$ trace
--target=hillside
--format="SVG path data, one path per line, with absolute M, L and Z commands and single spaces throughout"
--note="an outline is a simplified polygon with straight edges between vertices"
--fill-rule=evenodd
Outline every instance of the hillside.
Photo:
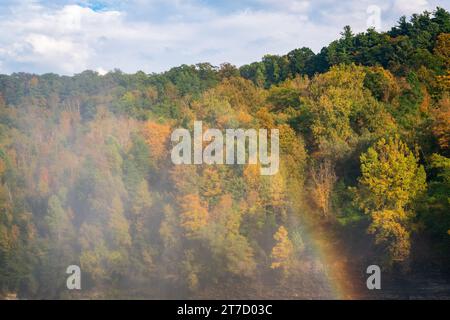
M 403 18 L 388 32 L 369 31 L 356 35 L 346 26 L 341 37 L 316 54 L 307 48 L 295 49 L 283 56 L 267 55 L 260 61 L 237 68 L 227 62 L 218 67 L 205 63 L 178 66 L 160 74 L 126 74 L 117 69 L 104 75 L 89 70 L 73 76 L 22 74 L 0 75 L 0 297 L 15 294 L 22 299 L 47 298 L 332 298 L 450 297 L 450 13 L 441 7 L 434 11 Z M 259 165 L 175 165 L 171 160 L 171 133 L 177 128 L 193 129 L 194 121 L 202 121 L 204 128 L 278 129 L 280 134 L 280 171 L 272 176 L 259 175 Z M 372 264 L 381 265 L 388 290 L 375 294 L 366 289 L 366 267 Z M 66 290 L 66 267 L 73 264 L 81 266 L 83 291 Z

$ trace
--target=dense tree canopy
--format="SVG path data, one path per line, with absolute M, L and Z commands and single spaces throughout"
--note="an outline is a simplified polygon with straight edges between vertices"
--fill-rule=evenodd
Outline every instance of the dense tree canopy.
M 200 297 L 226 297 L 234 293 L 269 295 L 265 287 L 279 285 L 289 297 L 332 297 L 332 289 L 326 286 L 326 280 L 340 264 L 353 263 L 353 270 L 365 269 L 368 260 L 387 267 L 420 265 L 417 257 L 423 256 L 448 273 L 450 252 L 449 67 L 450 14 L 441 7 L 432 12 L 413 15 L 410 20 L 403 18 L 388 32 L 367 31 L 357 35 L 347 26 L 340 37 L 315 55 L 309 48 L 295 49 L 283 56 L 265 55 L 262 60 L 238 68 L 226 63 L 218 67 L 205 63 L 178 66 L 160 74 L 126 74 L 117 69 L 102 76 L 90 70 L 70 77 L 51 74 L 37 75 L 22 73 L 0 76 L 0 296 L 13 291 L 23 298 Z M 260 176 L 260 164 L 234 165 L 174 165 L 170 159 L 171 133 L 175 128 L 193 129 L 194 120 L 203 121 L 204 128 L 255 128 L 278 129 L 280 134 L 280 170 L 275 176 Z M 77 264 L 83 271 L 82 292 L 68 291 L 65 287 L 66 266 Z M 328 261 L 315 254 L 318 238 L 343 256 L 341 260 Z

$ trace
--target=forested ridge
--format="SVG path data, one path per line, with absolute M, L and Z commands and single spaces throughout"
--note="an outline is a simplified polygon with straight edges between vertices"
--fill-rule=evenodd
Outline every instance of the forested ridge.
M 104 75 L 89 70 L 73 76 L 19 73 L 0 75 L 0 297 L 12 293 L 23 299 L 44 298 L 308 298 L 365 297 L 365 268 L 371 264 L 380 265 L 386 278 L 411 277 L 434 273 L 444 282 L 450 279 L 450 13 L 441 7 L 434 11 L 400 18 L 396 26 L 384 33 L 371 29 L 356 35 L 346 26 L 340 37 L 316 54 L 307 48 L 295 49 L 283 56 L 265 55 L 262 60 L 238 68 L 226 62 L 218 67 L 205 63 L 178 66 L 160 74 L 126 74 L 117 69 Z M 261 176 L 257 165 L 174 165 L 170 159 L 171 133 L 176 128 L 193 128 L 194 120 L 203 121 L 204 128 L 277 128 L 280 133 L 280 170 L 275 176 Z M 73 264 L 81 266 L 82 290 L 66 290 L 66 267 Z

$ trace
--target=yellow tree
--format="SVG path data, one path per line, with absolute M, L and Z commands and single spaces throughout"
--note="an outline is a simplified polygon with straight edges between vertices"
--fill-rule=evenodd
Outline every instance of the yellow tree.
M 447 150 L 450 146 L 450 97 L 446 94 L 440 101 L 438 107 L 434 113 L 434 121 L 432 129 L 434 134 L 438 141 L 439 146 L 444 150 Z
M 222 270 L 237 276 L 252 276 L 256 266 L 254 259 L 253 251 L 246 237 L 240 234 L 240 228 L 242 212 L 233 207 L 233 197 L 229 194 L 225 194 L 219 200 L 213 211 L 213 222 L 208 228 L 208 237 L 210 246 L 214 257 L 218 266 Z
M 131 245 L 131 238 L 129 232 L 129 224 L 124 214 L 124 211 L 121 199 L 116 195 L 112 200 L 110 208 L 110 214 L 108 224 L 108 230 L 112 236 L 113 244 L 119 248 L 125 248 Z
M 311 195 L 316 205 L 320 210 L 324 218 L 330 218 L 330 197 L 335 183 L 337 179 L 330 161 L 325 161 L 316 168 L 311 170 L 312 186 L 312 190 Z
M 384 244 L 389 262 L 405 260 L 409 254 L 409 243 L 411 219 L 414 215 L 413 204 L 418 195 L 426 189 L 426 176 L 423 166 L 419 165 L 417 160 L 406 144 L 397 138 L 381 139 L 365 153 L 360 156 L 362 175 L 359 179 L 359 187 L 357 195 L 357 201 L 363 210 L 370 215 L 371 221 L 368 232 L 375 234 L 376 244 Z
M 138 216 L 144 214 L 146 210 L 150 208 L 152 204 L 152 200 L 150 192 L 146 180 L 142 180 L 139 184 L 137 188 L 136 192 L 133 196 L 133 200 L 131 206 L 131 211 L 134 215 Z
M 260 169 L 259 165 L 247 164 L 244 169 L 243 176 L 246 186 L 246 203 L 248 206 L 248 213 L 254 213 L 260 209 L 263 204 L 260 193 L 261 189 L 261 180 Z
M 168 140 L 171 130 L 170 126 L 166 124 L 161 124 L 151 121 L 147 121 L 144 126 L 143 130 L 143 134 L 144 138 L 150 149 L 150 155 L 152 159 L 156 162 L 164 158 L 164 156 L 167 150 L 167 146 Z
M 207 225 L 209 216 L 208 211 L 204 204 L 202 202 L 198 194 L 188 194 L 181 197 L 179 204 L 181 208 L 180 221 L 181 219 L 181 227 L 186 231 L 186 236 L 191 238 L 196 237 L 201 230 Z
M 404 225 L 409 218 L 407 213 L 402 209 L 392 210 L 387 209 L 383 210 L 375 211 L 371 213 L 372 222 L 368 229 L 368 233 L 375 234 L 375 244 L 383 244 L 388 242 L 387 247 L 389 257 L 393 261 L 402 261 L 407 258 L 410 250 L 410 233 Z
M 274 208 L 278 208 L 279 211 L 282 211 L 283 208 L 286 203 L 286 196 L 285 183 L 283 178 L 281 174 L 278 174 L 271 177 L 270 176 L 269 185 L 269 205 L 273 207 Z
M 446 67 L 450 69 L 450 33 L 442 33 L 438 35 L 435 46 L 434 51 L 434 53 L 438 56 L 443 60 Z
M 293 254 L 294 248 L 292 243 L 288 236 L 288 232 L 284 226 L 280 226 L 278 230 L 274 235 L 274 239 L 276 240 L 276 243 L 272 250 L 271 256 L 272 261 L 271 266 L 272 269 L 282 269 L 283 273 L 287 273 L 292 263 Z

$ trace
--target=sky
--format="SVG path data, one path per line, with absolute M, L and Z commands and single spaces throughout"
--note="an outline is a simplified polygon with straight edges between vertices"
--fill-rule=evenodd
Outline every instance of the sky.
M 337 38 L 345 25 L 350 25 L 354 32 L 361 32 L 372 26 L 380 30 L 390 29 L 402 15 L 409 16 L 413 13 L 420 13 L 426 10 L 432 11 L 438 6 L 450 10 L 450 0 L 342 0 L 338 1 L 324 0 L 161 0 L 99 1 L 83 0 L 77 1 L 49 0 L 0 0 L 0 73 L 27 72 L 41 74 L 49 72 L 70 75 L 89 69 L 103 74 L 110 70 L 119 69 L 130 74 L 140 70 L 148 73 L 165 71 L 175 66 L 205 62 L 217 65 L 228 62 L 238 66 L 260 60 L 266 54 L 285 54 L 293 49 L 306 46 L 316 52 Z

